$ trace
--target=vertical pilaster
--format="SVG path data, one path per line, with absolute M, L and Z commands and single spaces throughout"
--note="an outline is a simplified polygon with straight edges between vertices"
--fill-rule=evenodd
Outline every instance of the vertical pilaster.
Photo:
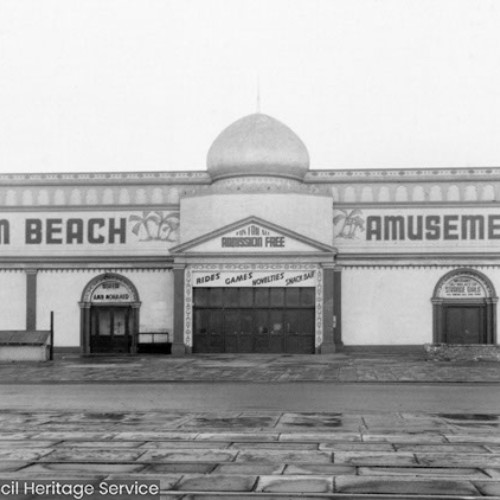
M 90 302 L 79 302 L 80 308 L 80 331 L 81 333 L 80 338 L 81 352 L 84 354 L 90 354 L 90 339 L 91 331 L 90 333 L 91 323 L 90 306 Z
M 323 270 L 323 341 L 321 347 L 321 354 L 335 353 L 336 349 L 334 338 L 334 264 L 322 264 Z
M 26 330 L 36 330 L 37 320 L 37 277 L 38 269 L 26 269 Z
M 342 272 L 341 268 L 336 267 L 333 271 L 333 288 L 334 304 L 333 311 L 334 317 L 334 334 L 333 332 L 334 343 L 338 351 L 343 346 L 342 333 Z
M 443 313 L 443 299 L 432 299 L 433 309 L 433 337 L 432 341 L 434 344 L 441 343 L 445 342 L 444 336 Z
M 173 271 L 174 275 L 174 312 L 173 310 L 174 325 L 172 349 L 171 353 L 175 356 L 182 356 L 186 354 L 186 347 L 184 343 L 184 327 L 185 287 L 185 265 L 174 265 Z

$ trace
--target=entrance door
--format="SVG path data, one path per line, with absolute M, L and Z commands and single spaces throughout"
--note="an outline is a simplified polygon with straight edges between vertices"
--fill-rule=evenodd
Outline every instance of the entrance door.
M 194 296 L 193 353 L 284 353 L 314 353 L 315 307 L 315 288 L 249 288 L 194 288 Z
M 452 344 L 476 344 L 485 342 L 485 335 L 484 306 L 447 306 L 445 309 L 445 338 L 447 343 Z
M 131 353 L 133 327 L 131 325 L 132 316 L 130 307 L 108 307 L 100 306 L 91 308 L 90 353 Z

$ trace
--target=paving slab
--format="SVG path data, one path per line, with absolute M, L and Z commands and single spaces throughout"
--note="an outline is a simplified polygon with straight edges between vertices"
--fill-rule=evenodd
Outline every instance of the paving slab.
M 347 433 L 341 432 L 333 432 L 284 432 L 279 435 L 279 441 L 304 442 L 321 442 L 325 443 L 348 442 L 360 442 L 362 439 L 360 432 Z
M 50 448 L 55 446 L 59 441 L 49 441 L 17 440 L 2 440 L 0 443 L 0 452 L 5 449 L 9 450 L 15 447 L 24 449 L 33 448 Z
M 397 451 L 403 451 L 415 453 L 442 453 L 446 454 L 451 452 L 455 454 L 459 453 L 462 454 L 480 454 L 484 453 L 487 454 L 493 453 L 485 446 L 474 444 L 439 444 L 435 445 L 431 444 L 405 443 L 406 444 L 394 443 L 394 446 Z
M 148 474 L 174 474 L 178 473 L 185 474 L 206 474 L 214 471 L 218 464 L 210 462 L 209 463 L 195 462 L 171 462 L 173 463 L 164 462 L 162 463 L 156 463 L 144 464 L 143 468 L 141 468 L 141 473 Z
M 13 472 L 21 469 L 25 467 L 31 463 L 27 461 L 6 461 L 2 460 L 1 462 L 0 460 L 0 473 L 9 472 Z
M 60 448 L 58 449 L 54 449 L 51 453 L 46 455 L 41 458 L 42 461 L 57 462 L 111 462 L 115 463 L 122 462 L 132 462 L 139 458 L 145 451 L 137 451 L 117 449 L 78 448 Z
M 112 449 L 132 449 L 139 448 L 146 443 L 139 441 L 114 441 L 110 440 L 104 441 L 92 441 L 70 440 L 66 440 L 57 443 L 52 447 L 59 448 L 81 448 Z M 32 442 L 36 444 L 36 441 Z
M 340 476 L 335 479 L 335 492 L 341 493 L 390 494 L 394 494 L 403 495 L 407 494 L 420 495 L 447 495 L 452 496 L 465 495 L 480 496 L 478 489 L 472 483 L 465 481 L 435 480 L 431 481 L 423 480 L 389 480 L 391 478 Z
M 180 440 L 176 441 L 151 441 L 142 443 L 137 441 L 137 446 L 141 449 L 159 449 L 163 450 L 174 449 L 176 450 L 181 449 L 205 449 L 208 447 L 211 449 L 223 449 L 231 447 L 234 447 L 234 443 L 221 441 L 210 441 L 208 446 L 207 441 L 183 441 Z M 132 442 L 124 441 L 122 442 L 117 442 L 117 444 L 128 444 Z
M 333 464 L 298 463 L 286 465 L 284 472 L 285 475 L 302 475 L 309 474 L 334 475 L 340 475 L 357 474 L 357 468 L 353 466 Z
M 323 443 L 319 443 L 319 449 L 321 450 L 337 452 L 346 451 L 353 451 L 351 452 L 360 451 L 371 451 L 390 452 L 395 451 L 395 445 L 387 442 L 351 442 L 347 443 L 343 442 L 329 442 Z
M 56 440 L 60 441 L 65 440 L 83 440 L 102 441 L 114 438 L 114 433 L 91 432 L 81 431 L 78 426 L 76 429 L 74 425 L 69 430 L 61 431 L 47 431 L 39 432 L 33 435 L 33 439 L 42 440 Z
M 289 475 L 284 477 L 270 476 L 261 476 L 256 487 L 256 491 L 260 491 L 270 493 L 291 493 L 295 494 L 312 493 L 328 493 L 333 491 L 333 478 L 325 476 L 313 475 Z
M 242 491 L 247 492 L 252 490 L 257 480 L 257 476 L 251 475 L 223 475 L 219 474 L 203 475 L 190 475 L 186 474 L 176 487 L 177 490 L 192 491 L 214 491 L 227 492 Z
M 187 462 L 191 461 L 200 462 L 215 462 L 213 463 L 233 461 L 238 453 L 236 450 L 229 450 L 209 449 L 205 448 L 203 449 L 179 449 L 175 451 L 149 450 L 143 453 L 138 460 L 141 462 Z
M 334 453 L 334 463 L 339 464 L 345 464 L 359 466 L 376 466 L 374 465 L 385 466 L 414 465 L 418 463 L 414 454 L 404 452 L 398 453 L 394 452 L 390 453 L 370 452 L 363 452 L 357 451 L 355 452 L 342 452 Z
M 461 454 L 463 455 L 450 453 L 446 454 L 421 454 L 419 453 L 415 455 L 419 464 L 434 467 L 451 467 L 455 466 L 460 467 L 500 467 L 500 455 L 486 454 Z
M 274 441 L 278 441 L 279 433 L 268 434 L 261 432 L 260 430 L 258 434 L 248 432 L 244 433 L 243 432 L 239 433 L 223 432 L 218 433 L 210 432 L 204 432 L 200 433 L 196 436 L 196 440 L 205 441 L 218 441 L 222 440 L 234 442 L 257 442 L 266 441 L 270 442 Z
M 378 442 L 403 443 L 446 443 L 448 436 L 437 433 L 423 433 L 409 434 L 411 433 L 404 434 L 399 432 L 394 434 L 389 432 L 384 433 L 378 433 L 374 434 L 368 433 L 363 433 L 362 438 L 363 442 Z
M 500 481 L 473 481 L 474 486 L 480 491 L 482 495 L 489 496 L 500 496 Z
M 259 449 L 282 450 L 318 450 L 318 443 L 287 442 L 234 442 L 230 444 L 230 448 L 243 449 Z
M 181 441 L 189 440 L 193 440 L 198 437 L 198 433 L 194 432 L 159 431 L 137 431 L 133 432 L 129 431 L 120 431 L 110 436 L 115 440 L 136 441 L 146 442 L 147 441 L 166 441 L 183 440 Z
M 41 458 L 45 456 L 50 454 L 53 450 L 49 448 L 41 449 L 17 449 L 6 449 L 0 450 L 0 462 L 5 461 L 33 461 Z
M 284 464 L 269 463 L 267 464 L 241 463 L 231 463 L 225 464 L 220 464 L 214 469 L 214 473 L 223 475 L 232 474 L 240 474 L 263 475 L 282 475 L 285 468 Z
M 210 418 L 208 417 L 197 417 L 192 419 L 183 426 L 187 428 L 194 428 L 201 431 L 205 428 L 214 429 L 212 428 L 231 429 L 247 429 L 273 427 L 276 423 L 277 418 L 269 417 L 223 417 L 219 416 Z
M 432 477 L 458 477 L 462 479 L 485 479 L 489 477 L 487 472 L 477 468 L 462 468 L 438 467 L 434 468 L 426 467 L 406 467 L 402 466 L 398 467 L 377 467 L 360 467 L 356 469 L 359 476 L 376 476 L 381 475 L 385 476 Z
M 332 454 L 318 451 L 298 451 L 290 450 L 286 451 L 270 450 L 251 450 L 253 451 L 242 450 L 236 458 L 236 461 L 241 462 L 248 462 L 257 463 L 261 462 L 266 463 L 289 463 L 298 462 L 321 463 L 332 463 Z
M 77 474 L 81 475 L 92 474 L 132 473 L 141 471 L 145 467 L 144 464 L 125 464 L 94 462 L 47 462 L 45 463 L 35 463 L 27 467 L 22 470 L 23 475 L 30 475 L 34 473 L 49 473 L 54 474 L 54 472 Z

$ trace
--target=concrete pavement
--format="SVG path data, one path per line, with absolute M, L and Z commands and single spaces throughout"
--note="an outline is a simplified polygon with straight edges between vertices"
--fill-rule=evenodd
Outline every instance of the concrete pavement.
M 338 382 L 342 383 L 365 382 L 408 382 L 431 383 L 439 382 L 472 383 L 500 383 L 500 362 L 472 361 L 428 361 L 423 353 L 394 355 L 382 354 L 347 355 L 343 354 L 322 355 L 244 354 L 233 355 L 227 354 L 196 355 L 179 358 L 168 356 L 98 357 L 62 356 L 52 362 L 42 363 L 0 363 L 0 384 L 13 383 L 122 383 L 203 382 L 223 381 L 260 383 L 277 382 Z
M 27 412 L 1 411 L 0 416 L 0 480 L 22 479 L 63 481 L 71 478 L 94 483 L 106 480 L 160 480 L 163 499 L 206 500 L 211 498 L 236 499 L 348 498 L 352 499 L 371 498 L 445 498 L 449 499 L 500 498 L 500 420 L 497 414 L 460 414 L 436 415 L 417 413 L 249 412 L 75 412 L 61 411 Z

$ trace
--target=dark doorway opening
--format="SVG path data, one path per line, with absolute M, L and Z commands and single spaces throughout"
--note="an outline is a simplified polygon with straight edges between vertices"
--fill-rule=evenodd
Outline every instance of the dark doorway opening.
M 485 316 L 485 306 L 476 306 L 478 305 L 464 306 L 447 305 L 444 307 L 445 317 L 445 323 L 444 342 L 451 344 L 476 344 L 487 343 Z
M 134 335 L 134 313 L 132 307 L 111 307 L 97 306 L 90 309 L 90 353 L 128 353 L 132 352 L 132 348 Z
M 291 288 L 277 288 L 194 288 L 194 328 L 193 353 L 314 353 L 315 311 L 315 287 Z

